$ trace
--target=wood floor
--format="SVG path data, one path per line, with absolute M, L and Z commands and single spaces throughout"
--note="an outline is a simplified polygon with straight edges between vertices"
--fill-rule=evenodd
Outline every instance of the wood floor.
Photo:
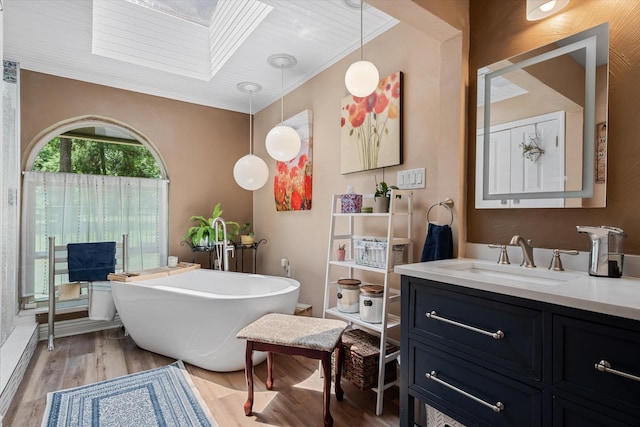
M 175 360 L 138 348 L 130 338 L 121 338 L 122 330 L 116 329 L 56 339 L 56 349 L 52 352 L 47 351 L 45 341 L 40 342 L 22 383 L 3 420 L 4 427 L 40 426 L 44 411 L 48 392 L 92 383 L 169 364 Z M 322 380 L 318 373 L 319 362 L 301 357 L 274 355 L 274 389 L 268 392 L 264 384 L 266 377 L 266 362 L 255 368 L 255 390 L 254 413 L 249 417 L 244 416 L 243 405 L 247 396 L 244 372 L 216 373 L 186 364 L 194 382 L 220 427 L 265 425 L 272 426 L 322 426 Z M 398 389 L 393 387 L 385 392 L 384 413 L 379 417 L 375 415 L 375 393 L 369 390 L 361 391 L 343 379 L 345 394 L 343 402 L 337 402 L 332 393 L 331 410 L 335 426 L 397 426 L 399 422 Z

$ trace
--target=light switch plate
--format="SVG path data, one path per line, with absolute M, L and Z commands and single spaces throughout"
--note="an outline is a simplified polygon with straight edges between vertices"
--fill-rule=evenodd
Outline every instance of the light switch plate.
M 411 189 L 426 188 L 426 181 L 425 177 L 426 173 L 426 168 L 418 168 L 416 169 L 406 170 L 397 172 L 397 184 L 400 189 Z

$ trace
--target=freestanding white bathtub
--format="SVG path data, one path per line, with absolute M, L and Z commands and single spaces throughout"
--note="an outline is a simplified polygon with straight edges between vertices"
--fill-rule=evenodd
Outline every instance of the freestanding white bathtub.
M 299 295 L 299 282 L 290 278 L 199 269 L 165 277 L 135 282 L 112 282 L 112 293 L 118 313 L 127 331 L 138 346 L 147 350 L 184 361 L 208 370 L 223 372 L 244 369 L 246 342 L 235 337 L 240 329 L 267 313 L 274 312 L 293 314 Z M 267 356 L 263 353 L 255 353 L 254 364 L 262 362 Z

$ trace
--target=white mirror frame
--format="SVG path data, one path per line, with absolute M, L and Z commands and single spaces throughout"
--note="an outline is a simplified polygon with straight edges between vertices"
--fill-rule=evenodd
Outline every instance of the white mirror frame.
M 482 190 L 483 200 L 539 199 L 564 198 L 592 198 L 594 191 L 595 137 L 595 115 L 597 48 L 603 41 L 597 39 L 596 34 L 558 48 L 490 72 L 484 75 L 484 82 L 483 153 Z M 583 148 L 582 189 L 574 191 L 556 191 L 521 193 L 489 193 L 489 171 L 490 149 L 489 143 L 491 123 L 490 117 L 491 93 L 492 80 L 505 74 L 567 54 L 574 52 L 584 48 L 586 53 L 585 76 L 585 103 L 583 129 Z M 606 47 L 608 51 L 608 24 L 601 24 L 607 27 Z

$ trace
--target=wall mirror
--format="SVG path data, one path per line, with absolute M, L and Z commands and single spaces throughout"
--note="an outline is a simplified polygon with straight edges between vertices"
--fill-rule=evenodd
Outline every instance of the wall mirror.
M 478 70 L 478 104 L 476 152 L 476 208 L 604 207 L 606 203 L 608 60 L 609 25 L 606 23 L 542 47 L 489 65 Z

